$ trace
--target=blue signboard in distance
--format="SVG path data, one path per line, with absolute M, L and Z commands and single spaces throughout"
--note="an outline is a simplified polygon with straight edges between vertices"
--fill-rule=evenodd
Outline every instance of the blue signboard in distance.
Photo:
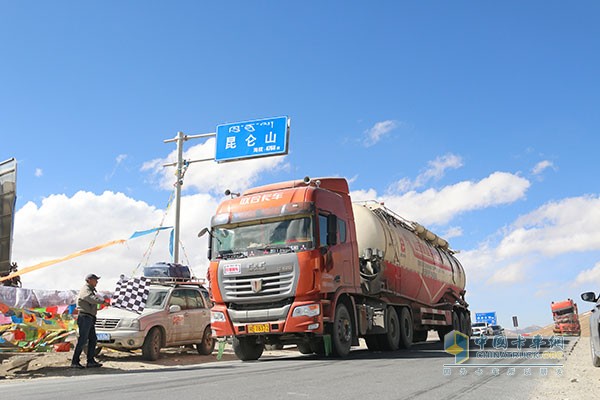
M 216 134 L 216 150 L 215 161 L 220 162 L 233 161 L 253 158 L 288 154 L 289 131 L 290 121 L 287 116 L 277 117 L 217 125 Z
M 496 325 L 497 323 L 496 312 L 488 312 L 486 313 L 476 313 L 475 317 L 475 322 L 487 322 L 491 325 Z

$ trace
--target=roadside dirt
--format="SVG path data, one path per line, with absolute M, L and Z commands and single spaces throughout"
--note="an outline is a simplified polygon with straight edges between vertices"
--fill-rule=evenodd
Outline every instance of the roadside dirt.
M 81 375 L 125 373 L 142 370 L 153 370 L 180 366 L 193 365 L 217 361 L 217 349 L 210 355 L 206 356 L 198 354 L 195 349 L 185 347 L 170 349 L 163 349 L 159 359 L 155 361 L 143 361 L 140 351 L 129 353 L 114 351 L 105 348 L 96 359 L 104 365 L 100 368 L 86 369 L 81 370 L 70 368 L 73 352 L 51 353 L 0 353 L 0 382 L 4 379 L 28 379 L 44 377 L 59 377 Z M 297 354 L 295 347 L 292 347 L 288 350 L 265 350 L 262 357 L 289 355 L 293 353 Z M 237 359 L 230 345 L 227 345 L 221 359 L 223 361 Z M 83 365 L 85 362 L 85 353 L 81 357 Z
M 551 399 L 570 400 L 592 398 L 597 398 L 597 389 L 600 384 L 600 368 L 597 368 L 592 365 L 590 349 L 590 338 L 582 336 L 579 340 L 573 347 L 564 364 L 562 376 L 550 375 L 536 388 L 530 398 L 530 400 L 547 400 Z

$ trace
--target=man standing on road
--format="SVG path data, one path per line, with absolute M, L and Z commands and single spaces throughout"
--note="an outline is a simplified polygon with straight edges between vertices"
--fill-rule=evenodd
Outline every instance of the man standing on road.
M 97 295 L 96 286 L 100 277 L 94 274 L 90 274 L 86 276 L 86 283 L 80 291 L 77 300 L 77 305 L 78 315 L 77 322 L 79 334 L 78 340 L 75 348 L 71 365 L 72 368 L 85 368 L 80 362 L 80 357 L 84 346 L 87 341 L 87 368 L 99 367 L 103 366 L 94 359 L 94 355 L 97 342 L 95 327 L 97 309 L 97 305 L 105 302 L 104 298 Z

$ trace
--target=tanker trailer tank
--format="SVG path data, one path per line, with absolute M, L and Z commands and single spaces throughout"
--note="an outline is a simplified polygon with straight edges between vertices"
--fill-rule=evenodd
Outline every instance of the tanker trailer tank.
M 370 295 L 386 294 L 413 301 L 430 307 L 442 303 L 463 302 L 466 281 L 464 270 L 449 248 L 448 242 L 429 231 L 419 224 L 403 219 L 377 202 L 353 203 L 360 266 L 361 286 L 363 293 Z

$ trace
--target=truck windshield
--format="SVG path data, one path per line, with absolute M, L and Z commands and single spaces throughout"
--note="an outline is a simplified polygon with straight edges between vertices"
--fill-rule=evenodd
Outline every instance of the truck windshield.
M 231 228 L 217 227 L 213 228 L 213 258 L 227 258 L 248 257 L 272 253 L 293 252 L 307 250 L 314 248 L 312 222 L 310 217 L 291 219 L 269 222 L 257 221 L 256 224 L 239 226 Z

